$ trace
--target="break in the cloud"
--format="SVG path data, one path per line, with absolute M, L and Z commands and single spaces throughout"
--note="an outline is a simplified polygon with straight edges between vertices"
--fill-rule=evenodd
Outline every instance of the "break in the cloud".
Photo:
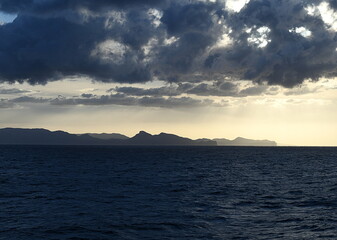
M 251 0 L 238 12 L 231 11 L 226 8 L 226 1 L 178 0 L 83 0 L 46 0 L 42 1 L 26 0 L 0 0 L 0 11 L 18 15 L 14 21 L 0 26 L 0 78 L 2 82 L 28 82 L 32 84 L 42 84 L 68 76 L 88 76 L 97 81 L 127 83 L 138 83 L 156 79 L 183 84 L 201 82 L 189 93 L 200 95 L 226 95 L 236 94 L 236 90 L 229 86 L 215 86 L 223 89 L 209 89 L 210 84 L 204 83 L 215 79 L 248 80 L 255 82 L 292 87 L 301 84 L 305 79 L 317 80 L 321 77 L 336 77 L 337 73 L 336 33 L 319 11 L 319 7 L 323 0 L 287 0 L 281 1 L 259 0 Z M 247 90 L 242 95 L 258 94 L 265 91 L 263 87 Z M 333 12 L 336 8 L 336 1 L 329 1 L 328 7 Z M 174 96 L 166 93 L 167 89 L 161 89 L 163 95 Z

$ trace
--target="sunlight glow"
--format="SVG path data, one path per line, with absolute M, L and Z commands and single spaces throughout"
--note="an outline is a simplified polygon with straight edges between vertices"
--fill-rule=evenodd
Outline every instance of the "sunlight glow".
M 91 54 L 92 56 L 97 57 L 104 61 L 111 62 L 116 64 L 120 64 L 124 61 L 125 55 L 128 51 L 128 47 L 123 44 L 111 39 L 110 39 L 103 42 L 99 43 L 92 53 Z
M 293 32 L 298 34 L 306 38 L 310 37 L 312 35 L 311 31 L 307 29 L 304 27 L 295 27 L 297 28 L 290 29 L 289 32 Z
M 252 35 L 247 39 L 249 43 L 258 47 L 258 48 L 262 48 L 266 47 L 271 40 L 269 39 L 268 38 L 268 34 L 269 34 L 271 30 L 267 27 L 264 26 L 254 30 L 250 29 L 247 30 L 247 33 L 251 33 L 252 31 Z
M 0 25 L 2 25 L 13 22 L 16 19 L 17 15 L 15 14 L 11 14 L 5 13 L 0 11 Z
M 312 16 L 320 16 L 326 25 L 328 29 L 332 30 L 333 31 L 337 31 L 337 13 L 331 8 L 327 2 L 322 2 L 317 6 L 313 5 L 309 5 L 306 9 L 307 13 Z
M 230 10 L 236 12 L 240 12 L 243 7 L 248 3 L 251 1 L 249 0 L 228 0 L 226 3 L 226 7 Z

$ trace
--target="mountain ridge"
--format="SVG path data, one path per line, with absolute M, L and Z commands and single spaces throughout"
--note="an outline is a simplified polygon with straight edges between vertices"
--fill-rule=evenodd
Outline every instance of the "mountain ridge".
M 264 139 L 266 140 L 254 140 L 241 137 L 234 138 L 236 139 L 231 140 L 224 138 L 216 138 L 212 140 L 216 141 L 218 146 L 277 146 L 277 142 Z
M 145 146 L 149 146 L 153 145 L 158 146 L 217 146 L 216 142 L 212 140 L 204 141 L 193 140 L 188 138 L 181 137 L 173 134 L 163 133 L 156 135 L 152 135 L 144 131 L 141 131 L 133 137 L 125 139 L 102 139 L 93 137 L 88 134 L 72 134 L 62 131 L 52 131 L 40 128 L 33 129 L 13 128 L 4 128 L 0 130 L 0 144 L 3 145 L 113 145 L 111 146 L 118 145 L 135 146 L 140 145 Z
M 84 135 L 88 135 L 94 138 L 100 139 L 102 140 L 119 139 L 123 140 L 128 139 L 130 138 L 122 134 L 116 133 L 86 133 L 84 134 L 76 134 L 79 136 Z
M 173 134 L 161 132 L 161 134 L 153 135 L 144 131 L 141 131 L 134 136 L 130 138 L 124 135 L 117 133 L 110 133 L 112 134 L 105 133 L 99 134 L 95 133 L 77 134 L 72 134 L 61 130 L 53 131 L 41 128 L 30 129 L 26 128 L 2 128 L 0 131 L 0 144 L 3 145 L 99 145 L 142 146 L 277 146 L 276 142 L 268 140 L 255 140 L 239 137 L 233 140 L 229 140 L 224 138 L 220 138 L 212 139 L 204 138 L 193 140 L 189 138 L 183 137 Z

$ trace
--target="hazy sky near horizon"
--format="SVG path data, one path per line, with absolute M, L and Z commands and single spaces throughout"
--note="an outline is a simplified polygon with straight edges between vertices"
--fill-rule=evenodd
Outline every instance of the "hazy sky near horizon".
M 81 1 L 59 0 L 34 1 L 30 0 L 0 0 L 0 127 L 16 127 L 60 129 L 74 133 L 95 132 L 117 132 L 132 136 L 142 129 L 151 133 L 167 132 L 193 138 L 234 138 L 238 136 L 249 138 L 274 140 L 281 144 L 300 145 L 337 145 L 337 34 L 337 1 L 289 0 L 213 0 L 127 0 L 85 0 Z

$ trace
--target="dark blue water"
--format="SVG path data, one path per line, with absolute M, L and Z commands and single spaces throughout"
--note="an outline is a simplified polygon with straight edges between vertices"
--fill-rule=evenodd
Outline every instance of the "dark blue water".
M 337 239 L 337 148 L 269 148 L 201 147 L 72 147 L 0 146 L 0 239 L 124 239 L 321 239 Z

